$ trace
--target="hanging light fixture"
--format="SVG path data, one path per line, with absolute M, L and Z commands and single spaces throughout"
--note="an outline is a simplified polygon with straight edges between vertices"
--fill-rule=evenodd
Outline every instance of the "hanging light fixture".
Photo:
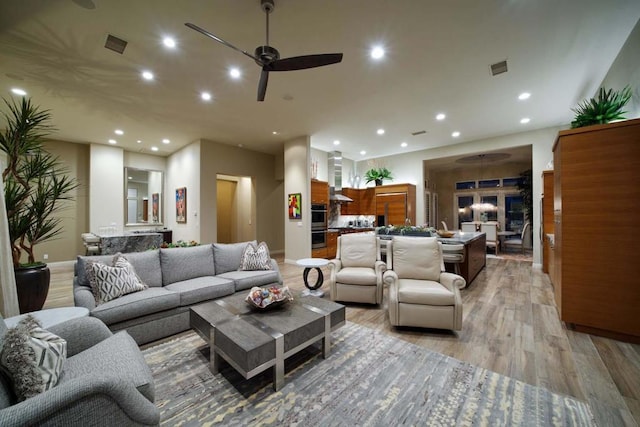
M 491 203 L 475 203 L 471 205 L 471 208 L 480 212 L 497 211 L 497 206 L 496 206 Z M 479 154 L 478 156 L 480 159 L 481 164 L 480 171 L 480 177 L 478 181 L 481 181 L 483 178 L 483 163 L 485 156 L 485 154 Z

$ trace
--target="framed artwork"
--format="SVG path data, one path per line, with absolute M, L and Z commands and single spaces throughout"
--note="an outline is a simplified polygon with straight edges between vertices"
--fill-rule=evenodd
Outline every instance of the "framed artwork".
M 152 196 L 152 222 L 159 222 L 159 193 L 153 193 Z
M 187 191 L 186 187 L 176 188 L 176 223 L 187 223 Z
M 289 219 L 301 219 L 301 193 L 293 193 L 288 195 L 288 203 Z

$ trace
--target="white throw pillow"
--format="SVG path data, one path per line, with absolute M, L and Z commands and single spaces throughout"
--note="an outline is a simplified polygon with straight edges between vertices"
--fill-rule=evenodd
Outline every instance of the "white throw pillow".
M 56 385 L 62 371 L 67 352 L 67 341 L 42 328 L 39 322 L 33 316 L 28 315 L 13 328 L 9 329 L 4 336 L 2 350 L 0 356 L 0 363 L 12 380 L 14 392 L 20 402 L 52 388 Z
M 239 270 L 243 271 L 264 270 L 271 270 L 272 268 L 268 246 L 265 242 L 261 242 L 257 247 L 252 243 L 248 243 L 243 252 L 241 259 Z
M 118 254 L 114 259 L 114 266 L 108 266 L 104 264 L 95 262 L 89 263 L 89 276 L 92 289 L 98 305 L 115 299 L 124 295 L 140 291 L 147 289 L 148 286 L 141 281 L 135 272 L 134 268 L 124 256 Z

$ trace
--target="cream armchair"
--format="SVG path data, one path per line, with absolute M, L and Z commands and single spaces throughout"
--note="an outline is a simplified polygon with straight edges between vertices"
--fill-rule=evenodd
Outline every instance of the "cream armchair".
M 365 233 L 353 233 L 344 235 L 338 237 L 336 259 L 331 260 L 329 264 L 330 276 L 329 280 L 331 300 L 377 304 L 382 303 L 383 289 L 382 275 L 386 269 L 386 265 L 381 259 L 379 238 L 373 234 Z
M 390 323 L 395 326 L 408 326 L 456 330 L 461 330 L 463 309 L 459 289 L 466 285 L 465 280 L 459 275 L 445 272 L 441 244 L 434 238 L 425 238 L 396 236 L 387 248 L 387 261 L 389 269 L 384 274 L 384 282 L 388 284 L 388 308 Z

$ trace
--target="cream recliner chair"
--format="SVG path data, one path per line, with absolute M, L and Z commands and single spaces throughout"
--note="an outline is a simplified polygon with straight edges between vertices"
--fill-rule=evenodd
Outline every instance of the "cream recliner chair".
M 331 260 L 329 264 L 330 276 L 330 298 L 335 301 L 342 301 L 381 304 L 383 295 L 383 283 L 382 276 L 387 266 L 381 259 L 379 238 L 375 234 L 365 233 L 353 233 L 344 235 L 338 237 L 336 259 Z
M 384 282 L 388 284 L 388 308 L 390 323 L 395 326 L 408 326 L 456 330 L 461 330 L 463 307 L 459 290 L 466 285 L 464 278 L 456 274 L 444 272 L 444 265 L 441 245 L 436 238 L 421 238 L 396 236 L 387 248 L 387 262 L 390 269 L 384 273 Z

